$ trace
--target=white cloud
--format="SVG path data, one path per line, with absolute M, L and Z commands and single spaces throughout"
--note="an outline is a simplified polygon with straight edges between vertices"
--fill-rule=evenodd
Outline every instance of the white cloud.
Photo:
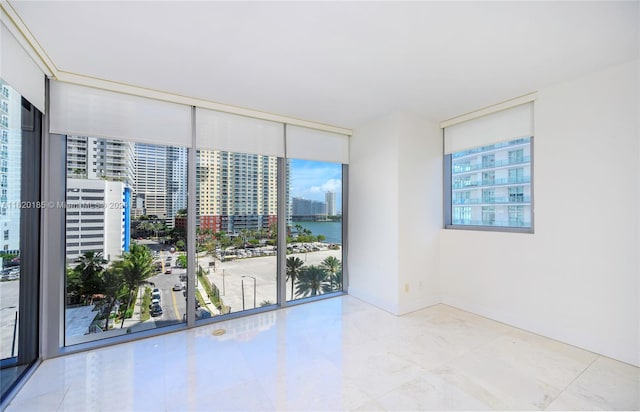
M 333 192 L 338 192 L 342 187 L 342 183 L 340 179 L 330 179 L 323 184 L 319 186 L 313 186 L 308 190 L 313 193 L 324 193 L 328 191 Z

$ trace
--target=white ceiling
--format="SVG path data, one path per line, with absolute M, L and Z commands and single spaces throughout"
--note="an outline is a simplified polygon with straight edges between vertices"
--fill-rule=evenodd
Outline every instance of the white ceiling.
M 13 1 L 9 2 L 59 70 L 343 127 L 353 128 L 376 117 L 396 111 L 412 111 L 438 121 L 540 89 L 545 86 L 604 67 L 638 58 L 640 47 L 640 2 L 193 2 Z

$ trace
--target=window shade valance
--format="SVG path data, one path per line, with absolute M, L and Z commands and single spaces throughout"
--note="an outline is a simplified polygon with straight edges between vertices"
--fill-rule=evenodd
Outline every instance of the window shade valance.
M 192 123 L 190 106 L 52 80 L 50 86 L 50 133 L 122 139 L 134 142 L 175 146 L 192 147 L 191 127 Z M 346 135 L 287 124 L 285 138 L 285 124 L 278 122 L 222 112 L 197 107 L 195 113 L 196 148 L 333 162 L 347 164 L 349 159 L 349 137 Z
M 52 133 L 121 139 L 144 143 L 191 147 L 191 107 L 147 98 L 55 81 L 50 81 L 50 132 Z
M 0 77 L 38 109 L 43 113 L 45 112 L 45 75 L 13 35 L 3 21 L 0 30 Z
M 448 154 L 477 147 L 484 146 L 507 140 L 523 137 L 533 136 L 533 102 L 529 102 L 467 121 L 446 127 L 444 133 L 444 146 L 445 154 Z
M 349 164 L 349 137 L 345 135 L 301 127 L 299 126 L 287 125 L 286 132 L 286 154 L 288 158 L 293 158 Z
M 285 153 L 284 146 L 284 125 L 280 123 L 205 109 L 196 108 L 196 136 L 197 148 L 284 157 Z

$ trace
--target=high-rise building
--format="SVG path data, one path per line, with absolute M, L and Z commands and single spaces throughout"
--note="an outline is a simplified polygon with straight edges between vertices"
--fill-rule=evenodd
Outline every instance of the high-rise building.
M 129 226 L 131 199 L 131 188 L 134 182 L 134 144 L 126 141 L 70 135 L 67 139 L 66 256 L 71 262 L 87 251 L 101 252 L 105 259 L 111 260 L 116 258 L 128 249 L 130 238 Z
M 292 198 L 292 212 L 294 221 L 309 221 L 322 220 L 326 219 L 327 213 L 327 204 L 323 202 L 307 199 L 296 197 Z
M 336 194 L 335 192 L 327 191 L 325 194 L 325 201 L 327 210 L 326 212 L 328 216 L 334 216 L 337 214 L 336 205 Z
M 222 231 L 230 233 L 237 233 L 244 229 L 266 229 L 277 220 L 277 158 L 273 157 L 221 151 L 199 150 L 197 156 L 197 171 L 196 204 L 199 228 L 210 229 L 215 232 Z
M 181 147 L 167 147 L 167 217 L 168 215 L 167 225 L 173 228 L 174 222 L 174 218 L 179 210 L 187 208 L 187 178 L 188 170 L 187 165 L 188 153 L 188 149 Z
M 135 144 L 135 177 L 132 216 L 137 218 L 143 215 L 156 216 L 169 227 L 174 227 L 174 218 L 180 209 L 186 208 L 187 196 L 187 149 L 182 147 L 176 147 L 146 144 Z
M 70 135 L 67 139 L 67 177 L 85 179 L 104 179 L 123 182 L 130 186 L 134 184 L 134 143 L 118 140 Z
M 531 225 L 531 171 L 530 138 L 524 138 L 510 142 L 454 153 L 452 160 L 452 223 L 457 224 L 527 227 Z
M 130 188 L 122 182 L 99 179 L 83 179 L 67 178 L 66 215 L 66 256 L 68 261 L 73 261 L 85 253 L 90 251 L 102 253 L 104 258 L 108 260 L 114 260 L 128 249 L 130 235 L 128 221 Z
M 0 251 L 6 253 L 19 253 L 20 243 L 20 209 L 19 205 L 21 193 L 21 96 L 8 85 L 0 82 Z
M 133 209 L 133 216 L 138 217 L 142 215 L 152 216 L 156 216 L 160 219 L 167 219 L 168 215 L 167 210 L 167 202 L 168 192 L 167 188 L 168 178 L 167 168 L 168 164 L 167 147 L 165 146 L 145 144 L 135 144 L 135 171 Z

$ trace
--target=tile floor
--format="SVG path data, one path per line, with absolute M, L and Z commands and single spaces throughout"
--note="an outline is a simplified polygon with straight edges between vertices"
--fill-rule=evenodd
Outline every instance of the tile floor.
M 7 411 L 202 411 L 320 410 L 636 410 L 640 409 L 640 369 L 584 350 L 561 343 L 444 305 L 438 305 L 401 317 L 396 317 L 349 296 L 345 296 L 249 317 L 45 361 L 11 402 Z M 214 336 L 213 331 L 220 328 L 227 330 L 223 336 Z

